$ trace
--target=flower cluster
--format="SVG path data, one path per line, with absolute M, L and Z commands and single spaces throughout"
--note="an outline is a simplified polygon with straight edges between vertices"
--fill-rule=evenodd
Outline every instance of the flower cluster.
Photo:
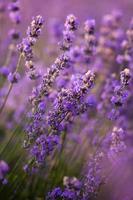
M 39 112 L 34 113 L 34 120 L 30 127 L 28 127 L 28 140 L 29 138 L 31 143 L 31 139 L 36 138 L 35 143 L 31 149 L 31 154 L 35 159 L 35 163 L 39 163 L 43 164 L 46 158 L 49 154 L 50 152 L 52 153 L 55 148 L 59 143 L 59 142 L 54 143 L 53 140 L 55 137 L 59 139 L 57 136 L 59 136 L 62 130 L 63 124 L 63 122 L 67 121 L 69 116 L 72 114 L 73 115 L 77 114 L 77 110 L 81 100 L 82 101 L 83 101 L 83 97 L 92 86 L 94 83 L 95 75 L 90 71 L 89 71 L 84 75 L 83 75 L 79 81 L 78 87 L 76 87 L 72 89 L 67 90 L 63 89 L 59 94 L 59 95 L 55 101 L 53 111 L 48 113 L 48 116 L 45 116 L 44 106 L 40 103 L 39 106 L 41 112 L 37 113 Z M 47 148 L 47 139 L 51 145 L 51 146 L 50 150 L 45 150 L 44 148 L 45 148 Z M 44 129 L 40 123 L 44 123 L 42 120 L 46 118 L 47 123 L 44 124 Z M 48 130 L 50 130 L 48 134 L 48 136 L 43 132 L 48 132 Z M 38 141 L 42 141 L 41 145 L 40 142 L 38 146 Z M 52 135 L 55 134 L 51 138 L 51 133 Z M 46 129 L 48 123 L 48 127 L 46 131 Z M 43 149 L 42 145 L 43 144 L 44 147 Z
M 108 78 L 104 87 L 104 90 L 101 96 L 102 102 L 101 101 L 98 105 L 98 109 L 103 112 L 104 111 L 109 113 L 105 113 L 108 115 L 109 119 L 113 120 L 117 118 L 120 114 L 120 113 L 125 106 L 130 96 L 130 85 L 132 78 L 130 69 L 126 68 L 124 70 L 120 72 L 120 82 L 117 78 L 116 74 L 112 74 L 110 78 L 109 79 Z
M 102 161 L 104 156 L 103 152 L 99 152 L 101 153 L 97 153 L 90 161 L 88 165 L 88 167 L 86 175 L 84 181 L 83 195 L 83 199 L 87 200 L 87 199 L 97 196 L 97 193 L 101 185 L 104 184 L 104 181 L 101 173 L 102 169 Z
M 54 189 L 50 192 L 48 194 L 46 198 L 48 200 L 57 200 L 61 198 L 61 199 L 68 200 L 73 200 L 80 199 L 80 194 L 82 186 L 82 183 L 75 177 L 64 177 L 63 181 L 64 189 L 59 188 L 59 187 Z
M 24 56 L 25 60 L 26 60 L 25 65 L 26 66 L 28 70 L 30 80 L 31 79 L 35 79 L 39 77 L 40 76 L 36 70 L 32 60 L 33 58 L 33 51 L 32 49 L 35 44 L 36 43 L 38 38 L 40 35 L 42 29 L 43 23 L 44 22 L 42 16 L 39 15 L 34 18 L 33 18 L 31 23 L 29 27 L 28 28 L 27 33 L 27 37 L 22 40 L 22 44 L 21 42 L 18 46 L 18 49 L 23 56 Z
M 32 149 L 31 150 L 31 154 L 34 158 L 36 161 L 36 165 L 38 165 L 37 167 L 43 162 L 50 153 L 54 150 L 55 146 L 57 146 L 59 143 L 59 137 L 56 135 L 46 136 L 48 135 L 40 135 L 42 136 L 38 137 Z
M 0 116 L 0 157 L 0 198 L 9 199 L 32 199 L 61 200 L 74 200 L 111 199 L 124 200 L 129 196 L 129 200 L 133 199 L 132 187 L 133 183 L 132 161 L 133 151 L 133 127 L 132 123 L 133 115 L 133 91 L 132 87 L 133 83 L 133 19 L 128 26 L 122 27 L 122 12 L 116 10 L 104 16 L 101 25 L 93 19 L 88 17 L 83 24 L 72 14 L 68 15 L 63 25 L 61 19 L 53 19 L 50 29 L 48 27 L 46 32 L 45 37 L 41 36 L 41 44 L 36 48 L 34 54 L 34 48 L 41 34 L 44 22 L 43 18 L 40 14 L 33 18 L 26 32 L 26 36 L 19 45 L 19 40 L 23 29 L 20 14 L 20 9 L 19 0 L 11 0 L 9 4 L 4 1 L 0 1 L 0 25 L 2 28 L 0 35 Z M 5 10 L 7 5 L 9 5 L 7 10 L 11 21 L 7 18 Z M 25 70 L 30 78 L 37 81 L 29 81 L 25 75 Z M 9 32 L 8 37 L 4 38 L 4 33 Z M 24 149 L 20 144 L 22 140 Z M 11 26 L 7 31 L 9 23 Z M 120 181 L 123 176 L 123 183 Z
M 122 14 L 120 11 L 116 10 L 111 13 L 104 16 L 103 19 L 102 25 L 100 31 L 101 34 L 100 35 L 98 42 L 98 47 L 97 51 L 103 61 L 107 63 L 111 63 L 113 64 L 114 59 L 115 61 L 115 53 L 120 47 L 121 43 L 123 39 L 123 29 L 121 28 Z
M 41 123 L 45 123 L 43 122 L 45 111 L 46 110 L 42 108 L 40 113 L 40 105 L 44 105 L 44 97 L 47 97 L 50 93 L 52 87 L 55 80 L 59 75 L 60 71 L 64 70 L 64 69 L 69 67 L 70 63 L 70 56 L 66 53 L 64 53 L 60 55 L 57 57 L 53 65 L 49 68 L 48 67 L 47 73 L 46 73 L 43 75 L 41 83 L 37 87 L 33 89 L 32 94 L 30 97 L 30 100 L 32 104 L 32 111 L 33 113 L 31 117 L 31 122 L 27 129 L 28 140 L 32 140 L 29 138 L 33 138 L 38 133 L 39 136 L 40 132 Z M 68 19 L 65 21 L 68 23 L 67 21 Z M 41 111 L 43 110 L 43 112 Z M 75 20 L 75 17 L 74 18 Z
M 85 60 L 86 62 L 90 62 L 90 58 L 95 51 L 96 42 L 96 38 L 94 34 L 95 32 L 95 20 L 93 19 L 89 19 L 91 20 L 87 20 L 84 25 L 84 41 L 85 43 L 83 49 L 83 53 L 84 53 L 83 55 L 85 56 Z
M 2 181 L 4 185 L 7 181 L 5 178 L 6 175 L 9 171 L 9 167 L 7 163 L 5 161 L 1 160 L 0 161 L 0 181 Z
M 87 93 L 88 89 L 89 89 L 93 86 L 95 78 L 95 74 L 90 71 L 89 71 L 79 79 L 77 84 L 73 85 L 74 87 L 71 89 L 62 89 L 58 96 L 57 101 L 56 99 L 54 111 L 49 113 L 48 119 L 48 123 L 53 131 L 55 131 L 59 129 L 60 128 L 58 128 L 60 124 L 69 114 L 70 113 L 72 113 L 74 116 L 78 108 L 78 106 L 83 100 L 84 95 Z
M 14 1 L 15 0 L 12 0 L 12 2 L 9 4 L 8 9 L 10 13 L 9 12 L 9 16 L 13 23 L 18 24 L 21 22 L 20 11 L 19 0 Z
M 59 188 L 55 188 L 50 192 L 48 193 L 47 198 L 48 200 L 52 199 L 51 200 L 62 198 L 60 199 L 70 200 L 74 199 L 75 200 L 87 200 L 93 198 L 95 198 L 100 187 L 104 182 L 101 174 L 101 164 L 104 154 L 102 153 L 98 153 L 98 155 L 94 156 L 90 161 L 84 178 L 80 181 L 75 177 L 64 177 L 63 181 L 64 187 L 65 185 L 64 189 Z
M 110 116 L 112 119 L 114 114 L 117 118 L 118 116 L 120 111 L 123 106 L 127 101 L 129 97 L 129 87 L 128 87 L 131 80 L 131 75 L 130 70 L 126 68 L 122 72 L 121 70 L 120 77 L 120 83 L 115 85 L 114 89 L 114 93 L 112 97 L 111 98 L 111 102 L 114 106 L 114 107 L 111 112 L 110 115 Z
M 64 51 L 70 50 L 70 48 L 72 45 L 74 37 L 74 33 L 77 29 L 78 28 L 78 24 L 77 20 L 75 16 L 71 14 L 72 15 L 68 15 L 64 26 L 65 26 L 65 30 L 63 32 L 63 40 L 60 44 L 60 48 Z
M 126 145 L 124 140 L 125 138 L 125 133 L 123 129 L 122 128 L 114 127 L 112 132 L 111 135 L 111 141 L 109 153 L 109 157 L 114 156 L 121 152 L 122 152 L 126 149 Z
M 63 54 L 57 58 L 54 63 L 49 69 L 48 67 L 48 70 L 46 74 L 44 74 L 41 84 L 35 89 L 36 91 L 35 93 L 33 89 L 33 93 L 31 97 L 30 96 L 31 103 L 32 101 L 33 106 L 37 104 L 41 101 L 43 97 L 48 95 L 53 84 L 57 76 L 59 75 L 60 71 L 69 66 L 70 58 L 65 54 Z
M 121 54 L 118 55 L 116 59 L 119 64 L 130 68 L 132 64 L 132 56 L 133 52 L 132 48 L 133 38 L 132 34 L 133 30 L 133 20 L 131 20 L 130 25 L 126 32 L 126 38 L 123 39 L 121 43 L 121 50 L 122 48 Z

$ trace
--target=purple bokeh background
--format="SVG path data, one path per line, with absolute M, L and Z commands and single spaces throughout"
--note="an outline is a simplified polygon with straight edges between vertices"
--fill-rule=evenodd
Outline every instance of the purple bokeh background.
M 38 14 L 39 14 L 43 15 L 46 19 L 46 21 L 51 18 L 55 17 L 60 18 L 60 17 L 65 18 L 68 14 L 72 13 L 76 15 L 79 18 L 84 20 L 88 17 L 93 17 L 97 19 L 99 22 L 99 18 L 100 18 L 105 14 L 110 12 L 111 10 L 116 9 L 121 9 L 124 15 L 125 22 L 131 17 L 133 9 L 133 0 L 84 0 L 27 0 L 21 0 L 23 10 L 25 17 L 26 20 L 32 16 Z

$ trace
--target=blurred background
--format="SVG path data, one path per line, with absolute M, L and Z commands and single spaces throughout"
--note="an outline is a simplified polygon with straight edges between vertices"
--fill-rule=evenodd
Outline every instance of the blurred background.
M 97 20 L 99 21 L 103 15 L 109 13 L 111 10 L 116 9 L 121 9 L 124 15 L 125 20 L 125 24 L 127 19 L 130 19 L 131 16 L 133 11 L 133 1 L 131 0 L 100 0 L 52 0 L 21 0 L 22 5 L 22 9 L 24 13 L 25 20 L 29 20 L 33 15 L 39 14 L 43 15 L 46 21 L 50 20 L 50 19 L 55 17 L 58 18 L 62 18 L 64 19 L 68 14 L 72 13 L 77 16 L 80 20 L 84 20 L 88 17 L 93 17 Z

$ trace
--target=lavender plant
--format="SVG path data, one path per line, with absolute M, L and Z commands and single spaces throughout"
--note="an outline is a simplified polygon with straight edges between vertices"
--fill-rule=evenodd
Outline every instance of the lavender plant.
M 102 199 L 115 200 L 133 200 L 132 189 L 133 181 L 132 165 L 133 128 L 132 124 L 133 92 L 132 88 L 133 82 L 133 19 L 128 23 L 124 24 L 125 16 L 121 11 L 115 10 L 103 17 L 100 24 L 98 19 L 94 19 L 89 17 L 83 22 L 73 14 L 67 15 L 64 23 L 62 19 L 54 19 L 50 18 L 50 27 L 48 24 L 48 20 L 41 12 L 30 20 L 28 17 L 25 22 L 24 13 L 23 1 L 15 0 L 8 1 L 0 0 L 0 51 L 1 55 L 0 62 L 0 199 L 15 199 L 78 200 L 98 200 Z M 28 26 L 25 37 L 23 37 L 26 27 L 28 23 Z

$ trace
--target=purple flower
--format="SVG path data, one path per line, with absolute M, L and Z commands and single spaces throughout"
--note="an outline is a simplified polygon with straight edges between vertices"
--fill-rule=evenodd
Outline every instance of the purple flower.
M 29 38 L 24 38 L 22 41 L 22 43 L 18 45 L 18 50 L 21 51 L 19 52 L 23 54 L 26 60 L 27 61 L 28 61 L 32 60 L 33 56 L 33 54 L 31 44 L 29 40 Z
M 9 12 L 9 16 L 12 22 L 16 24 L 19 24 L 21 22 L 20 11 L 19 13 L 20 9 L 19 2 L 18 0 L 15 2 L 11 2 L 8 7 Z
M 101 151 L 100 153 L 98 153 L 93 157 L 92 158 L 89 162 L 86 174 L 84 179 L 83 186 L 83 199 L 86 199 L 84 200 L 94 197 L 98 196 L 97 195 L 97 193 L 101 185 L 102 183 L 103 185 L 102 169 L 102 165 L 101 165 L 103 157 L 104 157 L 104 155 Z
M 61 198 L 61 199 L 68 200 L 75 200 L 80 199 L 78 200 L 82 199 L 80 198 L 81 186 L 81 182 L 75 177 L 64 177 L 63 183 L 64 181 L 64 187 L 66 188 L 62 189 L 58 187 L 56 188 L 55 188 L 50 192 L 48 194 L 46 198 L 48 200 L 54 200 L 58 199 L 57 200 Z
M 65 189 L 62 194 L 62 198 L 66 200 L 76 200 L 77 198 L 77 194 L 76 196 L 75 192 L 70 189 Z
M 36 162 L 36 163 L 40 164 L 44 162 L 46 158 L 53 150 L 59 143 L 59 137 L 56 135 L 46 136 L 48 135 L 42 135 L 36 139 L 35 143 L 32 148 L 31 151 L 31 155 L 35 158 Z
M 129 85 L 131 78 L 131 73 L 129 69 L 127 68 L 125 68 L 120 74 L 121 83 L 123 87 Z
M 36 43 L 38 37 L 40 36 L 43 24 L 44 24 L 44 20 L 43 20 L 42 16 L 39 15 L 33 18 L 31 23 L 27 30 L 27 36 L 32 46 L 34 43 Z
M 68 15 L 66 19 L 65 26 L 66 30 L 73 31 L 77 30 L 78 24 L 76 17 L 72 14 Z
M 0 67 L 0 74 L 2 74 L 2 75 L 7 77 L 8 76 L 10 72 L 8 67 L 4 66 L 2 67 Z
M 0 180 L 3 180 L 5 176 L 8 172 L 9 171 L 9 167 L 7 163 L 5 161 L 1 160 L 0 163 Z
M 49 113 L 48 119 L 48 123 L 54 132 L 59 129 L 58 128 L 58 127 L 63 120 L 65 120 L 70 113 L 74 114 L 76 111 L 78 107 L 79 103 L 81 103 L 82 99 L 88 91 L 93 85 L 94 84 L 95 76 L 93 72 L 89 71 L 81 77 L 76 84 L 76 87 L 74 83 L 74 86 L 72 89 L 62 89 L 58 96 L 57 100 L 55 102 L 55 106 L 54 111 L 50 112 Z
M 46 198 L 46 200 L 59 200 L 57 199 L 61 198 L 62 194 L 62 192 L 61 188 L 57 187 L 58 188 L 54 188 L 51 192 L 49 192 Z
M 20 33 L 14 29 L 11 29 L 9 33 L 9 36 L 12 38 L 10 39 L 17 40 L 20 38 Z
M 23 55 L 25 59 L 26 60 L 25 65 L 28 69 L 28 74 L 29 78 L 33 80 L 39 78 L 40 76 L 40 75 L 36 70 L 32 60 L 33 60 L 33 49 L 32 49 L 41 33 L 42 28 L 44 21 L 42 17 L 42 16 L 39 15 L 33 18 L 31 23 L 29 27 L 28 28 L 27 33 L 27 37 L 23 39 L 21 43 L 18 46 L 18 50 L 20 51 L 21 55 Z
M 73 189 L 72 188 L 78 191 L 79 190 L 81 189 L 82 185 L 82 183 L 75 177 L 69 177 L 65 176 L 63 179 L 63 184 L 65 187 L 71 189 L 69 188 Z
M 122 128 L 114 127 L 112 132 L 111 135 L 111 142 L 109 152 L 108 154 L 110 158 L 114 156 L 116 156 L 121 152 L 125 151 L 126 147 L 125 140 L 124 142 L 125 138 L 125 133 L 123 129 Z
M 56 42 L 61 39 L 62 35 L 62 24 L 58 19 L 54 19 L 50 21 L 50 28 L 49 26 L 50 30 L 50 33 L 52 37 L 52 39 L 50 38 L 52 41 L 53 39 L 55 43 Z
M 36 91 L 35 96 L 33 93 L 31 100 L 33 105 L 38 105 L 38 104 L 41 100 L 43 98 L 48 95 L 51 88 L 52 87 L 55 80 L 58 75 L 59 75 L 60 71 L 69 66 L 70 59 L 68 55 L 63 54 L 57 58 L 52 66 L 49 68 L 48 69 L 47 73 L 43 76 L 41 84 L 36 88 L 37 93 Z
M 95 32 L 95 20 L 93 19 L 88 19 L 90 20 L 86 20 L 84 24 L 84 44 L 83 49 L 82 49 L 85 62 L 86 63 L 90 62 L 90 57 L 94 54 L 95 50 L 96 42 L 96 38 L 94 34 Z
M 78 28 L 78 24 L 77 20 L 75 16 L 71 14 L 72 15 L 68 15 L 66 19 L 65 25 L 63 26 L 65 26 L 65 30 L 63 32 L 63 38 L 62 42 L 59 43 L 60 45 L 61 50 L 65 51 L 69 51 L 72 46 L 72 45 L 74 38 L 74 33 L 77 29 Z
M 16 72 L 14 73 L 9 73 L 8 77 L 8 81 L 12 83 L 17 83 L 18 82 L 20 78 L 20 74 Z

